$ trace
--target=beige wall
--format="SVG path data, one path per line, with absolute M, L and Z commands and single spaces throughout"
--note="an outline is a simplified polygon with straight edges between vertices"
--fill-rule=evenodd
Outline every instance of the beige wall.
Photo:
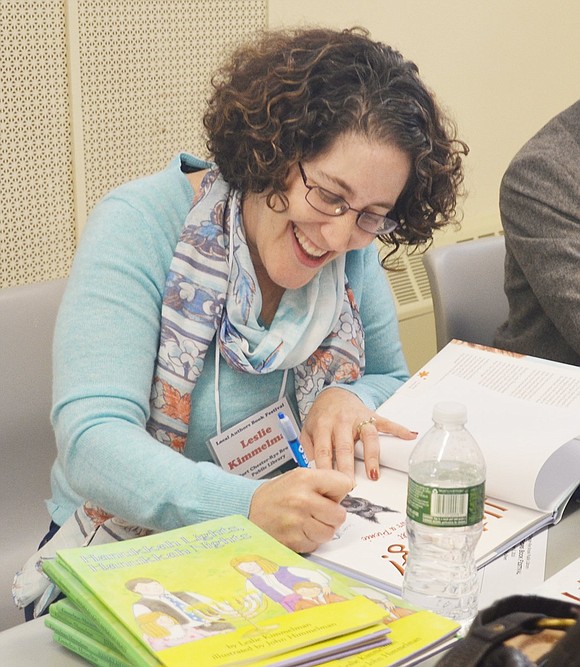
M 462 205 L 464 218 L 461 230 L 449 229 L 434 238 L 437 245 L 498 233 L 501 228 L 498 206 L 499 183 L 508 163 L 523 143 L 554 115 L 580 98 L 580 2 L 576 0 L 393 0 L 292 0 L 268 0 L 268 21 L 271 28 L 305 25 L 321 25 L 339 28 L 361 25 L 369 29 L 373 37 L 391 45 L 416 62 L 424 79 L 456 121 L 462 137 L 472 149 L 466 161 L 466 186 L 468 194 Z M 404 273 L 389 275 L 397 307 L 402 344 L 411 372 L 418 370 L 436 352 L 434 320 L 428 282 L 420 257 L 402 258 Z
M 267 23 L 272 27 L 307 24 L 345 27 L 357 24 L 370 28 L 373 36 L 393 45 L 418 64 L 423 76 L 458 122 L 462 136 L 472 148 L 466 167 L 468 191 L 463 228 L 458 233 L 439 235 L 437 244 L 498 232 L 497 196 L 500 178 L 512 155 L 544 122 L 580 96 L 580 2 L 576 0 L 342 0 L 176 0 L 170 2 L 122 0 L 2 0 L 3 40 L 0 44 L 0 68 L 6 82 L 3 91 L 7 132 L 0 133 L 2 156 L 0 163 L 0 287 L 42 281 L 67 275 L 86 213 L 101 195 L 117 183 L 158 168 L 179 148 L 197 150 L 203 85 L 228 43 L 241 39 Z M 413 371 L 435 353 L 434 330 L 430 293 L 420 256 L 404 259 L 403 272 L 391 275 L 404 348 Z M 144 51 L 132 45 L 144 41 L 151 47 Z M 175 44 L 189 43 L 195 48 L 176 49 Z M 173 113 L 185 105 L 189 113 Z
M 269 0 L 269 27 L 319 24 L 335 27 L 361 25 L 370 29 L 373 37 L 392 45 L 418 64 L 423 77 L 456 119 L 463 137 L 472 148 L 466 167 L 466 181 L 469 193 L 464 206 L 466 228 L 472 225 L 497 228 L 499 224 L 497 200 L 500 179 L 511 157 L 524 142 L 552 116 L 580 98 L 580 2 L 576 0 L 382 0 L 355 0 L 351 2 L 332 0 Z

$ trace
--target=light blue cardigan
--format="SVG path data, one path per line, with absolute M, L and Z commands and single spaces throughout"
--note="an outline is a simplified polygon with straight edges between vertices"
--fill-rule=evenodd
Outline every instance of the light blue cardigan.
M 60 526 L 86 498 L 133 524 L 163 530 L 235 513 L 247 515 L 256 482 L 222 471 L 212 460 L 205 442 L 217 432 L 214 401 L 214 347 L 208 350 L 204 370 L 193 391 L 190 427 L 184 456 L 162 445 L 144 430 L 148 418 L 151 381 L 158 345 L 163 290 L 168 269 L 183 224 L 191 206 L 193 191 L 185 174 L 180 170 L 180 159 L 192 167 L 205 168 L 209 165 L 186 154 L 176 157 L 163 172 L 123 185 L 106 196 L 93 210 L 82 236 L 56 324 L 54 350 L 54 399 L 52 417 L 58 444 L 58 455 L 52 471 L 52 497 L 47 504 L 53 520 Z M 409 376 L 401 348 L 393 299 L 384 272 L 378 262 L 376 245 L 371 244 L 367 249 L 347 253 L 346 271 L 364 322 L 366 346 L 366 375 L 348 388 L 374 410 Z M 256 376 L 235 372 L 222 360 L 219 371 L 219 391 L 222 428 L 227 428 L 277 400 L 282 382 L 282 371 Z M 289 376 L 287 392 L 295 409 L 292 372 Z

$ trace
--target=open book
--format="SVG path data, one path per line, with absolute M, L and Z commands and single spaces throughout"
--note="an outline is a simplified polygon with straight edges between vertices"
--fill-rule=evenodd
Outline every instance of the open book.
M 465 403 L 468 413 L 467 427 L 478 442 L 486 459 L 487 471 L 484 531 L 477 547 L 478 566 L 482 567 L 534 532 L 559 520 L 567 502 L 580 482 L 580 368 L 527 356 L 519 355 L 453 340 L 444 348 L 377 410 L 379 414 L 419 432 L 419 437 L 430 428 L 433 405 L 439 401 L 450 400 Z M 362 462 L 357 462 L 357 485 L 346 500 L 349 515 L 346 524 L 334 540 L 320 547 L 312 557 L 396 592 L 401 590 L 407 551 L 405 516 L 408 460 L 415 442 L 381 435 L 381 478 L 377 483 L 367 480 Z
M 576 604 L 580 604 L 580 556 L 544 582 L 540 587 L 533 591 L 537 595 L 559 599 Z
M 415 608 L 398 599 L 314 563 L 293 552 L 242 516 L 230 516 L 157 534 L 114 543 L 58 551 L 56 558 L 44 561 L 43 570 L 68 597 L 52 604 L 46 621 L 56 640 L 96 665 L 115 665 L 223 667 L 227 666 L 286 667 L 344 660 L 335 664 L 350 666 L 361 651 L 383 666 L 405 664 L 444 647 L 454 637 L 458 627 L 453 621 Z

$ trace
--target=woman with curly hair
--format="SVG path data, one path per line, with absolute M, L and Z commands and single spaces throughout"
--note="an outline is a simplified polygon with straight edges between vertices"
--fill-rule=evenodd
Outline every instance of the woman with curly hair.
M 148 531 L 161 531 L 226 515 L 243 514 L 292 549 L 306 553 L 332 538 L 347 512 L 340 502 L 353 486 L 355 440 L 362 440 L 367 475 L 378 479 L 379 431 L 411 440 L 416 436 L 405 427 L 379 417 L 374 411 L 409 377 L 399 338 L 395 308 L 379 255 L 377 239 L 383 247 L 382 262 L 402 244 L 428 244 L 434 231 L 454 218 L 465 147 L 411 63 L 393 49 L 371 39 L 365 30 L 302 29 L 267 33 L 236 51 L 213 79 L 213 92 L 203 119 L 210 160 L 181 153 L 163 172 L 119 187 L 96 206 L 83 233 L 59 315 L 55 337 L 55 378 L 53 419 L 60 451 L 52 472 L 51 531 L 59 545 L 130 537 Z M 270 470 L 279 436 L 261 442 L 259 426 L 283 400 L 300 425 L 302 443 L 316 469 L 294 469 L 263 479 L 236 474 L 250 453 L 255 463 L 249 470 Z M 210 450 L 226 440 L 229 458 L 217 465 Z M 18 588 L 22 602 L 33 600 L 38 592 L 31 583 Z M 234 437 L 248 421 L 257 425 L 255 437 Z

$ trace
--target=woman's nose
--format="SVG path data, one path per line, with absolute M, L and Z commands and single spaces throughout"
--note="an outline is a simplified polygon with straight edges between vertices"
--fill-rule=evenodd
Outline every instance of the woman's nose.
M 336 253 L 343 253 L 349 250 L 361 248 L 368 244 L 368 239 L 362 239 L 362 235 L 369 236 L 357 227 L 356 220 L 357 213 L 353 211 L 349 211 L 340 217 L 331 218 L 324 226 L 322 232 L 325 239 L 329 247 Z

